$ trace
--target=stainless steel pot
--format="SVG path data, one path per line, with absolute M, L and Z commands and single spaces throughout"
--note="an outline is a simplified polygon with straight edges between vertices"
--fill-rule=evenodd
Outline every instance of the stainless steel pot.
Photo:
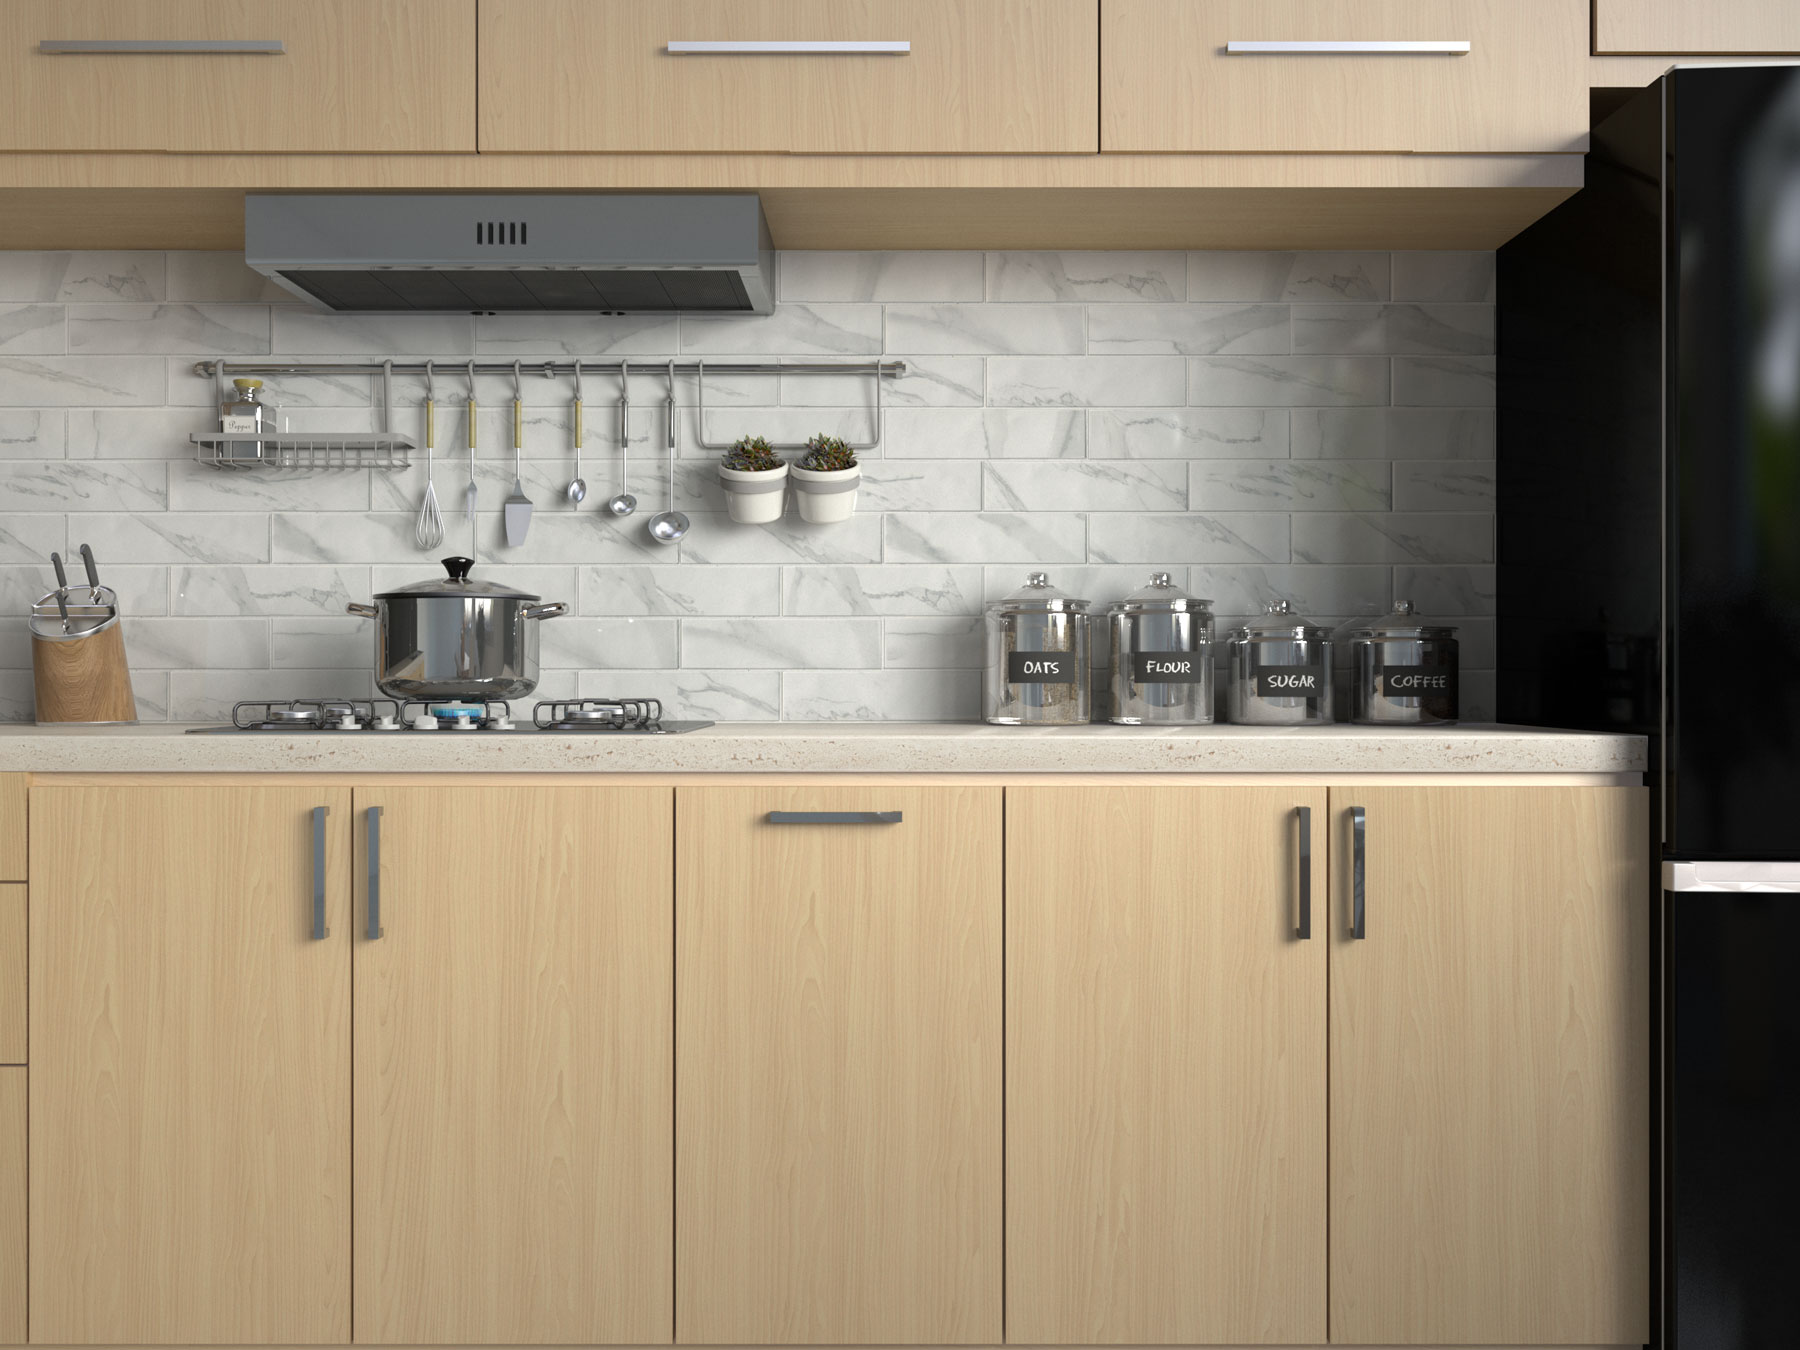
M 388 697 L 405 700 L 444 699 L 512 699 L 530 694 L 537 687 L 539 671 L 537 620 L 567 614 L 569 606 L 495 583 L 469 579 L 473 559 L 452 556 L 442 560 L 448 577 L 416 583 L 374 596 L 374 605 L 352 603 L 348 612 L 377 620 L 375 647 L 376 685 Z

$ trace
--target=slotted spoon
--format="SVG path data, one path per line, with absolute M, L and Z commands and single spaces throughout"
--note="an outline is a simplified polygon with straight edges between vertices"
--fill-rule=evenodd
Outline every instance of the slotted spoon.
M 442 542 L 444 532 L 442 516 L 434 485 L 435 405 L 435 393 L 432 362 L 426 362 L 427 394 L 424 404 L 424 441 L 427 454 L 428 474 L 427 486 L 421 504 L 415 532 L 417 545 L 423 551 L 435 550 Z

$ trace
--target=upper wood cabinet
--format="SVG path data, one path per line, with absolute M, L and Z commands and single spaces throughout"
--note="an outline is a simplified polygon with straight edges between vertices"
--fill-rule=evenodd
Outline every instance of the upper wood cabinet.
M 1022 1344 L 1321 1344 L 1327 1339 L 1325 790 L 1321 788 L 1051 786 L 1007 789 L 1007 1338 Z M 1309 937 L 1299 938 L 1302 887 L 1311 884 Z
M 348 1342 L 351 1331 L 351 1137 L 350 790 L 304 786 L 35 786 L 31 795 L 31 1057 L 30 1074 L 30 1338 L 38 1343 L 293 1344 Z
M 487 152 L 780 152 L 828 154 L 1075 153 L 1096 150 L 1098 0 L 482 0 L 480 8 L 480 148 Z M 733 52 L 673 55 L 670 42 L 806 43 L 858 41 L 910 42 L 906 54 Z
M 1435 787 L 1331 788 L 1333 885 L 1330 970 L 1331 1337 L 1352 1344 L 1640 1344 L 1648 1339 L 1648 914 L 1648 802 L 1643 788 Z M 1351 936 L 1361 852 L 1364 937 Z M 1354 825 L 1358 809 L 1365 821 L 1360 851 Z
M 1002 790 L 997 787 L 685 787 L 677 790 L 677 1336 L 683 1344 L 1000 1344 L 1002 1336 Z M 810 822 L 777 823 L 775 812 L 825 813 Z M 896 822 L 858 818 L 895 811 Z
M 672 969 L 673 958 L 672 789 L 661 787 L 462 785 L 358 788 L 355 947 L 355 1332 L 359 1344 L 652 1344 L 673 1338 Z M 377 841 L 379 937 L 370 935 L 370 839 Z
M 50 0 L 8 0 L 0 9 L 0 151 L 312 152 L 466 152 L 475 150 L 475 0 Z M 285 49 L 277 55 L 216 51 L 182 54 L 151 50 L 51 55 L 38 49 L 46 39 L 141 44 L 279 40 Z
M 1800 53 L 1800 7 L 1791 0 L 1594 0 L 1595 51 L 1600 54 L 1705 54 L 1782 55 Z
M 1585 149 L 1587 125 L 1588 0 L 1158 0 L 1103 0 L 1101 146 L 1108 152 L 1553 152 Z M 1467 53 L 1378 52 L 1229 52 L 1229 43 L 1398 43 L 1468 42 Z

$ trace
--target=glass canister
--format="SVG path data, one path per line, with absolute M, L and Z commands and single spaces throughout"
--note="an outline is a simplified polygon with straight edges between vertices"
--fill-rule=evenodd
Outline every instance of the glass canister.
M 1264 614 L 1233 631 L 1229 644 L 1230 683 L 1228 707 L 1231 722 L 1243 724 L 1305 726 L 1328 724 L 1332 721 L 1332 646 L 1326 630 L 1293 614 L 1286 600 L 1266 604 Z
M 1349 648 L 1352 667 L 1352 721 L 1362 725 L 1442 725 L 1459 720 L 1459 648 L 1454 627 L 1423 624 L 1408 601 L 1400 601 L 1391 614 L 1359 626 L 1350 636 Z
M 1071 725 L 1091 720 L 1089 604 L 1086 600 L 1070 597 L 1052 585 L 1044 573 L 1032 573 L 1022 587 L 987 607 L 985 615 L 987 657 L 984 678 L 984 715 L 987 722 L 1006 725 Z
M 1148 584 L 1109 606 L 1111 722 L 1122 724 L 1207 724 L 1213 721 L 1213 617 L 1208 600 L 1193 598 L 1174 585 L 1167 572 L 1153 574 Z

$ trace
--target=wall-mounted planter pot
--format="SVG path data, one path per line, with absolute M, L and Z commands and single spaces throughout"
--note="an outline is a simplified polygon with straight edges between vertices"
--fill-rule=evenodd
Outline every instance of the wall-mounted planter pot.
M 780 519 L 784 511 L 789 465 L 783 464 L 777 469 L 753 471 L 736 470 L 721 466 L 717 472 L 726 493 L 729 517 L 733 522 L 751 524 L 771 523 Z
M 791 471 L 802 520 L 814 523 L 832 523 L 848 519 L 854 512 L 861 473 L 860 466 L 828 471 L 816 471 L 793 466 Z

